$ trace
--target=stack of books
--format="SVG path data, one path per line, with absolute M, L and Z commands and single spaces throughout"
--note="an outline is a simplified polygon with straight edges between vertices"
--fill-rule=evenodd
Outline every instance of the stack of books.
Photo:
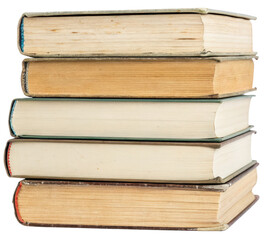
M 251 158 L 251 144 L 252 130 L 248 119 L 251 96 L 243 94 L 253 90 L 253 60 L 256 54 L 252 51 L 252 29 L 250 20 L 256 18 L 250 16 L 206 9 L 172 9 L 165 10 L 111 11 L 96 12 L 24 13 L 19 23 L 19 48 L 22 54 L 33 57 L 23 60 L 22 85 L 25 95 L 34 98 L 16 99 L 12 103 L 10 115 L 10 131 L 15 138 L 9 141 L 6 148 L 6 165 L 9 176 L 27 179 L 20 181 L 14 195 L 14 204 L 16 215 L 21 224 L 33 226 L 58 226 L 81 227 L 196 230 L 225 230 L 259 198 L 251 192 L 256 182 L 256 168 L 258 163 Z

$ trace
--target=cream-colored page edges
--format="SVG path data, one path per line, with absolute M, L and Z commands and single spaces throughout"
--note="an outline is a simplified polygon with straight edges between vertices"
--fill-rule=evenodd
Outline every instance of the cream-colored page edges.
M 94 179 L 98 178 L 103 179 L 160 180 L 207 180 L 213 178 L 212 171 L 212 164 L 214 152 L 214 148 L 191 146 L 147 145 L 135 144 L 97 144 L 38 142 L 13 142 L 11 147 L 9 160 L 12 176 L 37 177 L 87 179 Z
M 212 138 L 216 137 L 214 130 L 214 120 L 216 111 L 220 103 L 202 103 L 196 102 L 192 103 L 172 102 L 129 102 L 119 101 L 115 102 L 107 101 L 29 101 L 17 100 L 12 119 L 12 125 L 17 135 L 64 136 L 78 136 L 85 137 L 89 136 L 106 137 L 117 137 L 150 138 Z
M 44 17 L 24 18 L 24 36 L 25 42 L 24 51 L 27 55 L 37 53 L 41 55 L 51 55 L 55 54 L 70 55 L 163 55 L 174 55 L 182 53 L 199 53 L 203 51 L 203 25 L 199 14 L 154 14 L 149 15 L 131 15 L 97 16 L 53 17 Z
M 215 152 L 213 164 L 213 172 L 214 177 L 218 177 L 219 176 L 223 178 L 224 178 L 240 169 L 248 164 L 252 161 L 251 154 L 251 135 L 248 135 L 236 141 L 234 141 L 229 144 L 224 145 L 222 148 L 216 150 Z
M 200 15 L 204 26 L 204 48 L 206 51 L 228 53 L 228 52 L 243 53 L 249 53 L 253 52 L 252 45 L 252 26 L 250 21 L 244 19 L 218 15 L 213 15 Z
M 215 119 L 215 132 L 218 137 L 220 137 L 228 135 L 232 133 L 240 131 L 247 128 L 249 125 L 249 109 L 251 98 L 252 97 L 248 97 L 244 98 L 236 98 L 232 100 L 222 102 L 220 106 L 217 111 Z

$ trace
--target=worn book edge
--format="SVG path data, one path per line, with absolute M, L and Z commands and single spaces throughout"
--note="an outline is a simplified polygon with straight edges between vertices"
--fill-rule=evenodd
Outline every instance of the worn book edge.
M 17 187 L 18 190 L 16 192 L 14 197 L 14 201 L 15 215 L 17 219 L 21 224 L 25 226 L 48 227 L 52 227 L 83 228 L 91 228 L 112 229 L 123 229 L 150 230 L 168 230 L 189 231 L 223 231 L 227 229 L 231 226 L 242 216 L 259 200 L 259 196 L 255 194 L 255 198 L 253 202 L 246 207 L 246 208 L 227 224 L 222 224 L 218 226 L 214 227 L 206 228 L 208 227 L 202 228 L 184 228 L 175 227 L 177 228 L 167 227 L 145 227 L 139 226 L 141 227 L 133 226 L 135 227 L 129 226 L 113 226 L 91 225 L 78 225 L 52 224 L 48 224 L 32 223 L 26 222 L 22 219 L 18 210 L 17 198 L 18 192 L 19 194 L 20 187 Z
M 152 58 L 134 57 L 136 58 L 130 57 L 106 57 L 98 58 L 100 57 L 84 58 L 27 58 L 23 60 L 22 64 L 21 81 L 21 85 L 23 92 L 25 96 L 34 97 L 47 97 L 40 94 L 35 94 L 29 93 L 28 78 L 28 69 L 29 63 L 34 62 L 41 62 L 74 61 L 118 61 L 129 61 L 127 60 L 134 61 L 166 61 L 174 59 L 178 61 L 182 60 L 191 61 L 212 61 L 219 62 L 232 61 L 243 60 L 258 59 L 258 56 L 238 56 L 234 57 L 204 57 L 206 58 L 198 57 L 172 57 Z M 253 91 L 257 91 L 256 87 L 242 91 L 223 94 L 216 94 L 206 95 L 191 97 L 189 98 L 223 98 L 228 97 L 237 96 Z M 118 98 L 114 94 L 113 98 Z M 147 98 L 156 98 L 156 96 L 152 97 Z M 61 97 L 56 95 L 53 97 Z M 104 96 L 98 96 L 102 98 Z
M 259 165 L 255 163 L 255 165 L 251 167 L 225 184 L 215 185 L 192 185 L 170 184 L 141 183 L 128 183 L 104 182 L 91 182 L 69 181 L 53 181 L 31 180 L 24 180 L 20 181 L 15 191 L 13 199 L 14 208 L 17 219 L 21 224 L 29 226 L 34 226 L 57 227 L 69 227 L 92 228 L 114 228 L 137 229 L 147 229 L 170 230 L 192 230 L 205 231 L 224 230 L 231 226 L 234 222 L 246 212 L 259 198 L 256 194 L 253 202 L 232 220 L 229 223 L 214 227 L 208 228 L 171 228 L 152 227 L 122 226 L 107 226 L 89 225 L 51 224 L 42 224 L 25 222 L 22 218 L 19 211 L 18 206 L 18 195 L 21 188 L 23 184 L 28 185 L 41 185 L 46 184 L 69 185 L 100 185 L 109 186 L 107 185 L 116 186 L 153 187 L 158 188 L 158 187 L 176 190 L 179 189 L 185 190 L 206 191 L 224 192 L 231 186 L 242 178 L 257 167 Z
M 135 10 L 125 10 L 103 11 L 88 11 L 66 12 L 58 12 L 26 13 L 22 14 L 18 24 L 18 30 L 17 45 L 19 50 L 22 55 L 28 55 L 24 53 L 24 25 L 23 21 L 24 17 L 52 17 L 67 16 L 71 16 L 110 15 L 127 15 L 150 14 L 191 14 L 189 13 L 196 14 L 200 14 L 204 15 L 209 14 L 214 14 L 245 19 L 248 20 L 256 20 L 256 17 L 248 15 L 217 10 L 210 9 L 204 8 L 186 8 L 188 9 L 182 8 L 184 9 L 157 9 Z M 189 53 L 181 53 L 177 55 L 180 56 L 222 56 L 233 55 L 231 56 L 238 55 L 256 55 L 256 52 L 246 53 L 219 53 L 211 52 L 203 50 L 203 51 L 199 53 L 198 52 L 187 54 Z M 84 57 L 99 56 L 97 55 L 82 55 L 76 54 L 72 55 L 64 54 L 66 55 L 59 54 L 55 54 L 50 57 L 74 57 L 78 56 L 80 57 Z M 47 55 L 38 54 L 30 54 L 30 56 L 45 57 Z M 162 56 L 162 54 L 158 55 L 153 53 L 146 56 Z M 170 56 L 172 55 L 166 54 L 164 56 Z
M 100 15 L 128 15 L 151 14 L 187 14 L 192 13 L 205 15 L 208 14 L 214 14 L 228 16 L 250 20 L 254 20 L 258 19 L 254 16 L 243 14 L 226 11 L 212 9 L 206 8 L 174 8 L 170 9 L 146 9 L 124 10 L 113 10 L 79 11 L 74 11 L 52 12 L 29 12 L 23 13 L 22 17 L 23 16 L 28 17 L 32 17 L 63 16 L 79 16 Z
M 22 63 L 33 62 L 45 62 L 49 61 L 53 62 L 60 61 L 118 61 L 142 61 L 164 61 L 175 60 L 180 61 L 184 60 L 189 61 L 214 61 L 219 62 L 230 61 L 245 60 L 249 60 L 253 59 L 258 60 L 260 56 L 254 55 L 244 55 L 242 56 L 232 56 L 208 57 L 190 56 L 186 56 L 164 57 L 143 57 L 139 56 L 133 57 L 122 57 L 124 56 L 110 57 L 106 56 L 102 57 L 87 57 L 81 58 L 77 57 L 71 58 L 25 58 Z

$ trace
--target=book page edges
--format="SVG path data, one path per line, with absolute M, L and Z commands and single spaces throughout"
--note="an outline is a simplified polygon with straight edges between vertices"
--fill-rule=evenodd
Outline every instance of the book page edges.
M 21 188 L 23 184 L 27 184 L 25 180 L 24 180 L 20 182 L 19 183 L 15 191 L 13 199 L 13 203 L 15 212 L 15 215 L 19 223 L 26 226 L 50 227 L 59 227 L 80 228 L 96 228 L 117 229 L 129 229 L 150 230 L 174 230 L 195 231 L 220 231 L 225 230 L 231 226 L 258 201 L 259 197 L 259 196 L 255 195 L 255 198 L 253 202 L 249 205 L 239 214 L 232 220 L 229 223 L 220 225 L 214 227 L 206 228 L 177 228 L 179 227 L 174 228 L 170 227 L 171 228 L 159 227 L 141 227 L 133 226 L 135 227 L 129 226 L 113 226 L 91 225 L 73 225 L 67 224 L 69 225 L 59 224 L 45 224 L 35 223 L 25 222 L 22 218 L 19 211 L 18 202 L 18 195 Z
M 97 58 L 28 58 L 24 59 L 22 63 L 21 84 L 22 89 L 25 96 L 32 97 L 57 97 L 62 98 L 62 96 L 55 94 L 54 95 L 48 94 L 49 95 L 43 94 L 33 93 L 29 93 L 28 78 L 28 65 L 32 62 L 49 62 L 66 61 L 64 62 L 71 61 L 100 61 L 98 62 L 105 61 L 161 61 L 165 61 L 174 59 L 178 61 L 182 60 L 197 61 L 211 61 L 222 62 L 226 61 L 245 60 L 250 60 L 257 57 L 253 56 L 242 56 L 244 57 L 238 56 L 240 57 L 232 57 L 216 58 L 208 57 L 204 58 L 192 57 L 191 58 L 187 57 L 179 58 L 178 57 L 174 58 L 141 58 L 140 57 L 134 58 L 124 58 L 120 57 L 116 58 L 109 57 Z M 188 98 L 195 98 L 193 99 L 202 98 L 211 98 L 218 99 L 228 97 L 238 96 L 252 91 L 257 91 L 256 87 L 242 91 L 234 92 L 222 94 L 217 93 L 215 94 L 198 96 L 192 97 L 191 96 Z M 113 96 L 107 98 L 123 98 L 115 95 Z M 105 98 L 105 96 L 97 96 L 96 98 Z M 149 97 L 142 97 L 145 98 L 157 98 L 151 96 Z M 179 98 L 186 98 L 186 96 L 179 96 Z M 137 98 L 142 98 L 141 96 L 137 96 Z M 74 99 L 77 96 L 73 96 Z M 133 96 L 128 98 L 134 98 Z M 71 94 L 69 97 L 72 98 Z M 177 96 L 171 97 L 176 98 Z M 160 98 L 163 99 L 163 97 Z M 88 96 L 89 98 L 89 93 Z
M 223 11 L 209 9 L 203 8 L 192 8 L 190 9 L 149 9 L 143 10 L 107 11 L 91 11 L 69 12 L 54 12 L 32 13 L 24 13 L 21 17 L 19 21 L 18 28 L 18 48 L 21 54 L 28 56 L 35 57 L 82 57 L 105 56 L 105 54 L 51 54 L 25 53 L 22 46 L 21 41 L 21 26 L 24 17 L 49 17 L 72 16 L 109 15 L 149 14 L 186 14 L 204 14 L 202 15 L 210 14 L 215 14 L 233 17 L 246 19 L 247 20 L 254 20 L 257 18 L 255 17 L 243 14 L 234 13 Z M 202 52 L 189 53 L 169 54 L 153 54 L 155 53 L 142 54 L 142 56 L 178 56 L 204 56 L 202 57 L 211 56 L 225 56 L 252 55 L 256 55 L 256 52 L 247 52 L 243 53 L 239 52 L 235 53 L 227 52 L 219 52 L 217 53 L 203 50 Z M 112 56 L 127 56 L 127 54 L 122 54 L 122 53 L 118 55 L 116 54 Z M 138 54 L 132 54 L 129 56 L 138 56 Z
M 258 161 L 253 160 L 253 161 L 241 168 L 235 172 L 224 178 L 218 177 L 212 179 L 202 180 L 160 180 L 138 179 L 113 178 L 111 179 L 105 178 L 82 178 L 82 179 L 67 177 L 53 177 L 52 180 L 61 180 L 66 181 L 70 180 L 81 181 L 86 181 L 117 182 L 129 182 L 133 183 L 136 182 L 157 183 L 178 184 L 224 184 L 228 182 L 238 175 L 242 173 L 252 167 L 259 163 L 256 162 Z M 51 177 L 47 176 L 38 177 L 40 176 L 36 175 L 37 176 L 29 175 L 17 175 L 15 176 L 9 175 L 9 177 L 21 178 L 32 179 L 43 179 L 41 180 L 51 179 Z

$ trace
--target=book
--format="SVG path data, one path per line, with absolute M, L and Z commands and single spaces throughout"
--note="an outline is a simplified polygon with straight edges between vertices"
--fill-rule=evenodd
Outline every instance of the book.
M 127 98 L 218 98 L 239 95 L 252 90 L 254 66 L 252 56 L 241 56 L 236 57 L 206 57 L 204 58 L 196 57 L 148 58 L 112 58 L 108 57 L 96 58 L 31 58 L 23 60 L 22 83 L 24 94 L 31 97 L 75 97 Z
M 54 179 L 108 181 L 155 182 L 173 183 L 222 183 L 226 182 L 256 163 L 251 157 L 251 137 L 253 130 L 246 133 L 220 143 L 207 142 L 158 142 L 136 141 L 111 141 L 89 140 L 70 140 L 28 139 L 12 139 L 7 144 L 5 158 L 6 168 L 9 176 L 23 178 Z
M 19 23 L 18 45 L 22 54 L 35 57 L 73 57 L 96 56 L 187 56 L 230 55 L 253 55 L 252 42 L 252 28 L 250 20 L 256 19 L 255 17 L 239 14 L 207 9 L 164 9 L 160 10 L 145 10 L 111 11 L 75 12 L 33 13 L 24 13 Z
M 231 225 L 249 208 L 255 203 L 258 198 L 252 193 L 252 189 L 256 182 L 257 177 L 256 166 L 253 166 L 227 183 L 216 185 L 196 185 L 141 183 L 103 182 L 92 182 L 37 180 L 24 180 L 19 183 L 14 195 L 14 203 L 15 211 L 18 221 L 23 224 L 29 226 L 74 227 L 118 228 L 157 229 L 188 230 L 225 230 Z
M 97 139 L 138 140 L 175 141 L 179 140 L 192 141 L 222 141 L 236 135 L 249 130 L 248 116 L 250 101 L 252 96 L 248 95 L 221 99 L 169 99 L 165 100 L 151 99 L 89 99 L 35 98 L 17 99 L 13 101 L 10 114 L 10 129 L 13 136 L 27 137 L 32 138 L 74 138 Z

